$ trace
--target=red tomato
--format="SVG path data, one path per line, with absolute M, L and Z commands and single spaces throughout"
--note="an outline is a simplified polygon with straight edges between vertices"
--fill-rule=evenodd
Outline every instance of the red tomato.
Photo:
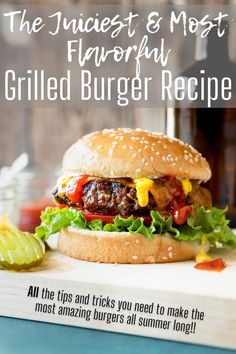
M 184 205 L 186 206 L 177 207 L 179 208 L 174 208 L 172 211 L 173 221 L 174 219 L 175 224 L 180 225 L 181 225 L 185 224 L 190 213 L 192 209 L 192 207 L 188 205 Z
M 57 204 L 55 205 L 61 209 L 65 208 L 68 206 L 65 204 Z
M 89 222 L 93 220 L 98 219 L 102 220 L 104 224 L 111 223 L 113 222 L 116 215 L 112 215 L 94 214 L 87 211 L 82 211 L 85 218 L 87 222 Z M 137 218 L 142 217 L 144 220 L 144 224 L 147 226 L 151 224 L 152 218 L 149 216 L 134 216 L 134 218 Z
M 81 176 L 73 177 L 69 182 L 66 189 L 66 194 L 68 198 L 72 201 L 76 203 L 80 203 L 82 201 L 82 197 L 83 185 L 87 183 L 88 181 L 88 177 L 87 175 L 83 175 Z

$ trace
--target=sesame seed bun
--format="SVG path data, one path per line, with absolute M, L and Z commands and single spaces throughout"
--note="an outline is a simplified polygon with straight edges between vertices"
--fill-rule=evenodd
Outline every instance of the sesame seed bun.
M 66 174 L 74 175 L 79 174 L 87 174 L 93 176 L 109 178 L 121 178 L 127 177 L 131 178 L 146 177 L 154 179 L 166 175 L 174 176 L 182 178 L 187 178 L 206 181 L 210 179 L 211 175 L 210 167 L 205 158 L 192 147 L 177 139 L 172 139 L 164 135 L 151 133 L 147 131 L 127 129 L 109 129 L 91 133 L 85 136 L 80 139 L 66 151 L 63 160 L 63 169 Z
M 209 244 L 207 243 L 200 247 L 198 243 L 189 241 L 178 241 L 169 236 L 163 236 L 154 235 L 152 241 L 140 234 L 132 235 L 127 232 L 108 232 L 84 230 L 78 230 L 68 227 L 61 230 L 58 241 L 58 247 L 59 251 L 68 256 L 78 259 L 88 261 L 106 263 L 132 264 L 155 263 L 167 263 L 193 259 L 202 246 L 206 252 L 209 250 Z

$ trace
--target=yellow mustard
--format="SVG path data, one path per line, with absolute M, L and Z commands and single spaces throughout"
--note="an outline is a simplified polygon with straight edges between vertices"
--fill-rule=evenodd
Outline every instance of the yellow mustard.
M 212 259 L 205 251 L 203 247 L 201 247 L 195 258 L 196 263 L 208 262 L 212 260 Z M 202 235 L 201 238 L 201 245 L 204 245 L 207 241 L 206 237 L 204 236 L 206 235 Z
M 207 254 L 203 248 L 200 248 L 200 249 L 195 258 L 196 263 L 208 262 L 212 260 L 212 258 Z
M 192 191 L 192 185 L 188 178 L 185 178 L 181 180 L 182 185 L 184 193 L 187 197 L 188 193 Z
M 142 178 L 138 178 L 134 179 L 134 181 L 136 188 L 136 193 L 139 205 L 142 207 L 148 206 L 147 205 L 149 201 L 148 194 L 154 182 L 154 181 L 148 178 L 144 177 Z

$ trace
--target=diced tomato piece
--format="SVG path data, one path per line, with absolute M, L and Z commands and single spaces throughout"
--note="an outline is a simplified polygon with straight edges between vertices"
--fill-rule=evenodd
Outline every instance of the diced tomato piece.
M 181 182 L 175 177 L 173 176 L 166 176 L 160 178 L 156 180 L 157 183 L 163 185 L 161 186 L 166 188 L 167 195 L 168 194 L 171 198 L 169 202 L 169 206 L 172 208 L 178 208 L 179 205 L 185 205 L 186 196 L 185 196 Z
M 173 208 L 171 212 L 173 217 L 173 221 L 178 225 L 182 225 L 186 223 L 188 217 L 192 209 L 192 207 L 188 205 L 184 205 L 186 206 L 176 207 L 178 208 Z
M 88 175 L 83 175 L 81 176 L 73 177 L 69 182 L 66 189 L 66 194 L 68 198 L 72 201 L 76 203 L 81 203 L 82 199 L 83 184 L 84 186 L 88 181 Z
M 56 206 L 60 208 L 61 209 L 66 208 L 68 206 L 65 204 L 57 204 Z

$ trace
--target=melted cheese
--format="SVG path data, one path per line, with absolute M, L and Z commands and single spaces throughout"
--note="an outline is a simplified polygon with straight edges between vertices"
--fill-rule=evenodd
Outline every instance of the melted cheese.
M 139 205 L 142 207 L 144 207 L 148 205 L 149 199 L 148 192 L 149 194 L 150 189 L 153 185 L 154 181 L 148 178 L 136 178 L 138 179 L 134 179 L 134 181 L 136 189 L 136 193 Z
M 66 186 L 72 177 L 73 176 L 62 176 L 59 180 L 57 185 L 58 189 L 58 193 L 57 193 L 59 197 L 61 197 L 65 195 L 65 190 Z
M 188 193 L 192 191 L 192 185 L 188 178 L 185 178 L 181 180 L 182 185 L 184 193 L 187 197 Z
M 155 182 L 154 182 L 150 189 L 150 193 L 151 193 L 154 200 L 157 205 L 160 203 L 160 199 L 158 197 L 158 184 Z

